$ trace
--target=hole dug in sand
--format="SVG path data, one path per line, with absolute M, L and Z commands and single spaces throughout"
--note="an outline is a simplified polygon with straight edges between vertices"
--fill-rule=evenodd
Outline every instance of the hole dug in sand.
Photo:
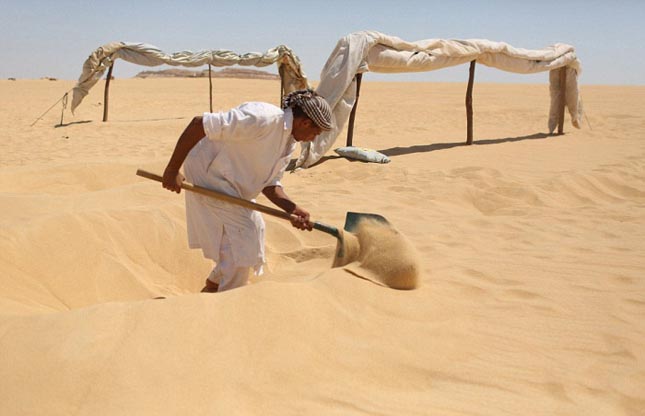
M 390 288 L 410 290 L 418 287 L 419 266 L 418 255 L 416 250 L 406 238 L 389 224 L 369 219 L 365 219 L 358 224 L 355 234 L 342 231 L 342 245 L 339 241 L 332 267 L 340 267 L 359 277 Z

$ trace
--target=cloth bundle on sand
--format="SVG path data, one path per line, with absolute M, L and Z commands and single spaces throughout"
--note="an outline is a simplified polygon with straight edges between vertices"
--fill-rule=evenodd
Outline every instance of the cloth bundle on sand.
M 423 72 L 464 64 L 474 60 L 484 65 L 510 72 L 525 74 L 550 71 L 550 84 L 551 102 L 548 126 L 550 132 L 554 132 L 558 119 L 559 100 L 562 93 L 557 69 L 566 67 L 566 105 L 570 112 L 573 125 L 578 128 L 582 114 L 582 108 L 579 102 L 577 77 L 582 69 L 573 46 L 560 43 L 538 50 L 529 50 L 512 47 L 506 43 L 480 39 L 456 40 L 430 39 L 410 42 L 375 31 L 362 31 L 350 34 L 340 39 L 321 72 L 320 83 L 316 91 L 327 99 L 332 108 L 335 121 L 334 129 L 318 136 L 314 142 L 303 144 L 301 153 L 296 163 L 296 167 L 309 167 L 318 161 L 331 147 L 347 121 L 356 99 L 356 74 L 370 71 L 384 73 Z
M 165 64 L 174 66 L 197 67 L 210 64 L 217 67 L 237 65 L 262 67 L 277 63 L 281 74 L 286 93 L 308 87 L 308 82 L 302 70 L 299 58 L 286 45 L 280 45 L 263 53 L 252 52 L 240 55 L 228 50 L 207 50 L 195 52 L 189 51 L 181 51 L 170 55 L 151 45 L 142 43 L 118 42 L 111 42 L 98 48 L 90 54 L 83 66 L 83 70 L 78 82 L 73 90 L 72 111 L 78 106 L 107 69 L 112 66 L 115 60 L 119 58 L 132 63 L 145 66 L 157 66 Z

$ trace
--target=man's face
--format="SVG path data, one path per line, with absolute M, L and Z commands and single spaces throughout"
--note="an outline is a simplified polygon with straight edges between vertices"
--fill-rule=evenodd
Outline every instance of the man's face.
M 314 140 L 323 130 L 315 124 L 311 119 L 305 118 L 294 119 L 292 134 L 297 142 L 310 142 Z

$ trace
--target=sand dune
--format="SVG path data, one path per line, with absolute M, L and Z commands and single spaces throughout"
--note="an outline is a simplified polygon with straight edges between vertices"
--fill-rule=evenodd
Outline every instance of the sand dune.
M 365 77 L 353 144 L 378 149 L 393 160 L 386 165 L 352 162 L 331 154 L 316 167 L 284 175 L 286 191 L 321 221 L 341 226 L 348 210 L 383 214 L 414 248 L 419 256 L 419 286 L 413 290 L 395 290 L 331 265 L 337 241 L 326 234 L 300 232 L 280 220 L 267 217 L 268 272 L 247 287 L 215 295 L 198 293 L 211 265 L 196 251 L 187 250 L 183 199 L 134 174 L 138 168 L 161 172 L 184 125 L 195 115 L 208 109 L 208 83 L 199 79 L 116 79 L 111 86 L 110 122 L 102 123 L 102 90 L 97 86 L 73 115 L 66 113 L 61 127 L 59 106 L 30 128 L 35 119 L 74 85 L 71 81 L 0 81 L 3 152 L 0 156 L 0 266 L 0 415 L 216 414 L 559 415 L 642 415 L 645 404 L 645 145 L 645 87 L 581 86 L 587 120 L 579 131 L 566 124 L 564 137 L 547 136 L 548 85 L 475 84 L 475 146 L 465 146 L 464 84 L 371 82 Z M 278 101 L 279 81 L 217 79 L 214 86 L 214 108 L 225 109 L 247 100 Z

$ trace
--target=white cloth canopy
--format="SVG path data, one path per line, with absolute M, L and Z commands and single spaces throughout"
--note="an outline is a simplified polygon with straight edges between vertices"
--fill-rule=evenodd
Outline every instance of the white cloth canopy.
M 308 82 L 302 70 L 299 59 L 290 48 L 284 45 L 280 45 L 263 53 L 252 52 L 240 55 L 228 50 L 208 50 L 196 52 L 186 51 L 179 52 L 169 55 L 154 46 L 141 43 L 117 42 L 111 42 L 94 50 L 84 63 L 82 74 L 73 90 L 72 111 L 78 106 L 107 69 L 112 66 L 115 60 L 119 58 L 132 63 L 147 66 L 157 66 L 165 64 L 175 66 L 196 67 L 209 64 L 217 67 L 237 65 L 262 67 L 277 63 L 282 77 L 284 88 L 287 93 L 308 87 Z
M 348 119 L 356 98 L 355 74 L 367 72 L 393 73 L 430 71 L 466 63 L 475 60 L 479 63 L 506 71 L 525 74 L 550 71 L 551 106 L 549 120 L 549 131 L 553 132 L 557 124 L 559 101 L 561 91 L 556 69 L 566 66 L 566 105 L 571 115 L 573 126 L 579 127 L 582 110 L 578 96 L 577 78 L 581 68 L 572 46 L 559 43 L 543 49 L 533 50 L 515 48 L 505 43 L 481 39 L 457 40 L 430 39 L 411 42 L 374 31 L 362 31 L 352 33 L 340 39 L 328 59 L 322 71 L 317 92 L 327 99 L 333 111 L 335 128 L 318 136 L 314 142 L 304 144 L 295 167 L 309 167 L 320 159 L 331 147 Z

